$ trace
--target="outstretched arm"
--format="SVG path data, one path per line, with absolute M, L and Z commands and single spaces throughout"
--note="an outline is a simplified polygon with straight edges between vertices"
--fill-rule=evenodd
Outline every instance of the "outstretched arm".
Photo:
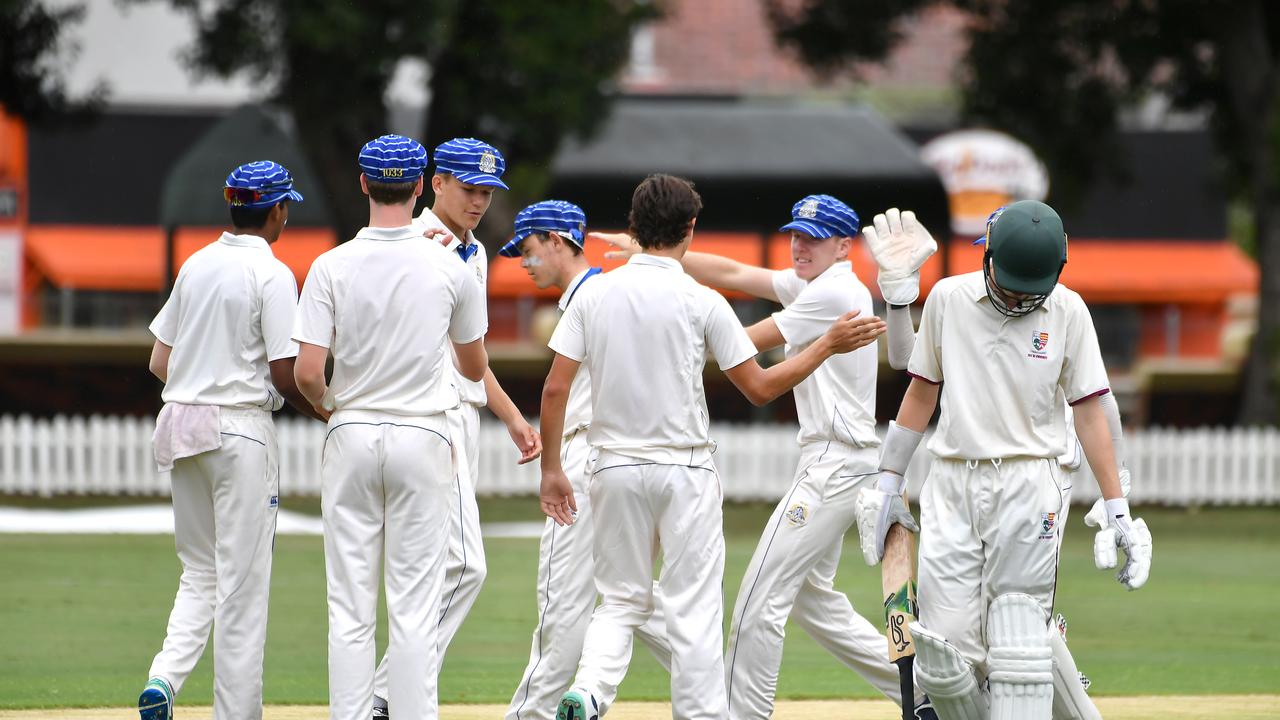
M 757 297 L 777 302 L 778 298 L 773 287 L 773 271 L 739 262 L 719 255 L 691 251 L 686 253 L 681 261 L 686 273 L 702 284 L 726 290 L 738 291 Z M 628 233 L 602 233 L 596 232 L 589 235 L 618 249 L 605 254 L 609 258 L 625 258 L 642 251 Z

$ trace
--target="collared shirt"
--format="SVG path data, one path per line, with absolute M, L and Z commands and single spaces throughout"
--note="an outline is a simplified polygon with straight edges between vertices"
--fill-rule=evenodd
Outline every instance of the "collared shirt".
M 872 447 L 880 445 L 875 430 L 876 377 L 878 366 L 877 344 L 873 343 L 849 353 L 832 356 L 793 389 L 800 429 L 798 439 L 800 443 L 833 440 L 858 447 Z M 772 315 L 786 343 L 783 351 L 788 358 L 795 356 L 824 334 L 836 320 L 845 313 L 858 310 L 863 318 L 873 315 L 871 294 L 854 273 L 850 261 L 839 261 L 811 281 L 800 279 L 792 269 L 773 272 L 773 289 L 784 309 Z
M 463 238 L 454 237 L 445 247 L 456 261 L 460 261 L 474 276 L 481 286 L 486 325 L 487 323 L 487 286 L 488 260 L 485 248 L 476 238 L 473 232 L 468 230 Z M 471 381 L 456 371 L 456 365 L 452 381 L 456 385 L 463 401 L 478 406 L 487 405 L 487 394 L 482 381 Z M 424 208 L 413 223 L 423 229 L 431 228 L 448 230 L 443 222 L 428 208 Z
M 941 383 L 941 418 L 928 448 L 940 457 L 960 459 L 986 459 L 1016 457 L 1056 458 L 1066 452 L 1068 435 L 1059 393 L 1072 405 L 1110 390 L 1090 312 L 1078 294 L 1063 285 L 1056 286 L 1042 307 L 1022 317 L 1010 318 L 991 307 L 982 271 L 939 280 L 927 298 L 908 373 L 934 384 Z
M 589 427 L 591 420 L 591 401 L 590 372 L 585 365 L 581 365 L 571 385 L 568 398 L 563 432 L 566 436 L 580 429 Z M 590 268 L 576 274 L 564 291 L 558 303 L 559 310 L 563 314 L 579 289 L 586 281 L 600 274 L 600 268 Z
M 410 416 L 428 416 L 459 405 L 459 396 L 451 381 L 454 372 L 448 341 L 464 344 L 482 338 L 487 329 L 482 289 L 463 264 L 437 243 L 423 241 L 420 227 L 413 225 L 396 228 L 363 228 L 353 239 L 317 257 L 303 287 L 294 340 L 329 348 L 334 358 L 333 377 L 324 401 L 329 408 L 374 411 Z
M 677 259 L 637 253 L 623 266 L 581 286 L 548 343 L 555 352 L 582 363 L 591 373 L 592 420 L 587 440 L 592 446 L 662 463 L 695 464 L 705 462 L 713 451 L 702 378 L 708 352 L 724 370 L 751 359 L 757 352 L 725 298 L 686 275 Z
M 219 239 L 194 253 L 181 267 L 171 295 L 149 327 L 159 341 L 173 348 L 168 365 L 168 379 L 161 394 L 165 402 L 279 410 L 284 401 L 270 380 L 269 361 L 297 356 L 298 347 L 290 338 L 297 298 L 296 280 L 288 267 L 274 257 L 268 243 L 259 236 L 224 233 Z

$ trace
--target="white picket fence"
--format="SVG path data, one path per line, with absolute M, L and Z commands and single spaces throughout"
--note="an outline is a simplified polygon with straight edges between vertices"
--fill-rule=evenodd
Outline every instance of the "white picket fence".
M 152 418 L 60 416 L 50 419 L 4 416 L 0 417 L 0 493 L 49 496 L 65 494 L 166 495 L 169 491 L 167 474 L 157 472 L 151 457 Z M 1176 505 L 1280 504 L 1280 428 L 1203 429 L 1133 429 L 1127 437 L 1133 479 L 1133 501 Z M 766 424 L 714 424 L 712 434 L 720 446 L 716 455 L 726 499 L 778 499 L 790 484 L 798 452 L 794 426 Z M 319 494 L 319 465 L 325 430 L 321 424 L 299 418 L 276 421 L 281 451 L 281 492 L 290 495 Z M 483 495 L 533 495 L 537 490 L 539 464 L 515 465 L 516 452 L 503 426 L 489 421 L 481 425 L 481 476 L 478 492 Z M 918 452 L 907 475 L 913 492 L 917 491 L 928 470 L 929 452 Z M 1090 502 L 1099 495 L 1092 477 L 1077 478 L 1074 501 Z

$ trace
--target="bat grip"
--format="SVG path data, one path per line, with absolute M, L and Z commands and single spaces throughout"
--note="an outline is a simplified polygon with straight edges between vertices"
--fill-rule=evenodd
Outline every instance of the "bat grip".
M 902 699 L 902 720 L 915 720 L 914 709 L 914 680 L 913 673 L 914 655 L 907 655 L 894 661 L 899 671 L 900 687 Z

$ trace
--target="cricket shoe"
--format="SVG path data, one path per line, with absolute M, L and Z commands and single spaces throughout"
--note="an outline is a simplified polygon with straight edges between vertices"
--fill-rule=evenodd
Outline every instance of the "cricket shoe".
M 574 687 L 565 693 L 560 700 L 555 720 L 599 720 L 598 703 L 592 694 L 582 688 Z
M 152 678 L 147 684 L 139 697 L 138 706 L 141 720 L 170 720 L 174 717 L 173 704 L 173 692 L 167 681 L 160 678 Z
M 913 716 L 914 720 L 940 720 L 929 697 L 926 694 L 921 701 L 913 708 Z

